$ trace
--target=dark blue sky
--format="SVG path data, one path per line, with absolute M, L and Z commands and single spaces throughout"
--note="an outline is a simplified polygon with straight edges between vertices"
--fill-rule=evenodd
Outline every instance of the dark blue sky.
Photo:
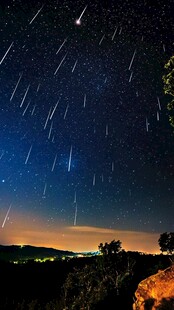
M 28 227 L 38 220 L 43 220 L 46 229 L 53 229 L 57 226 L 84 226 L 154 233 L 160 234 L 165 231 L 173 231 L 174 167 L 174 139 L 173 130 L 168 121 L 167 102 L 171 99 L 164 95 L 162 77 L 165 73 L 164 65 L 173 54 L 173 37 L 174 29 L 172 1 L 113 1 L 44 1 L 34 1 L 13 0 L 0 2 L 0 178 L 0 219 L 2 223 L 1 242 L 7 242 L 3 236 L 4 230 L 9 231 L 8 242 L 13 242 L 11 229 L 16 222 L 20 234 L 22 230 L 21 224 L 18 220 L 18 214 L 26 220 Z M 82 14 L 79 25 L 75 24 Z M 4 223 L 10 205 L 10 211 Z

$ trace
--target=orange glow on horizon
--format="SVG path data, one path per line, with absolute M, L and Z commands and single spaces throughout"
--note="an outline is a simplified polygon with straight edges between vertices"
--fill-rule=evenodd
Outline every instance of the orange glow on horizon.
M 99 243 L 111 242 L 113 239 L 122 241 L 122 248 L 126 250 L 150 253 L 160 253 L 159 248 L 158 241 L 160 234 L 135 231 L 120 230 L 108 229 L 100 227 L 82 226 L 64 226 L 61 224 L 47 226 L 42 218 L 42 220 L 35 219 L 32 222 L 31 217 L 23 217 L 22 215 L 18 214 L 15 221 L 7 221 L 6 226 L 0 229 L 0 244 L 5 245 L 19 244 L 36 246 L 51 247 L 56 249 L 74 251 L 74 252 L 97 251 Z

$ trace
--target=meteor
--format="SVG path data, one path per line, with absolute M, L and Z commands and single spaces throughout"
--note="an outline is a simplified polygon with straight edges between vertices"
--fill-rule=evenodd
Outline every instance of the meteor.
M 72 73 L 73 73 L 77 64 L 78 60 L 76 60 L 72 69 Z
M 84 101 L 83 106 L 85 109 L 86 105 L 86 93 L 84 96 Z
M 10 203 L 10 205 L 7 212 L 2 225 L 2 229 L 4 227 L 7 219 L 12 205 Z
M 117 26 L 112 36 L 112 42 L 116 34 L 118 28 Z
M 84 14 L 87 7 L 87 5 L 82 12 L 79 18 L 78 19 L 77 18 L 75 22 L 76 24 L 77 25 L 81 25 L 81 19 L 83 15 Z
M 10 99 L 10 102 L 12 100 L 15 93 L 19 84 L 22 77 L 23 73 L 21 73 L 16 85 Z
M 27 158 L 26 156 L 25 164 L 27 164 L 28 160 L 30 156 L 30 155 L 33 145 L 31 145 L 31 146 L 28 153 Z
M 75 208 L 74 221 L 74 226 L 76 226 L 77 218 L 77 201 L 76 196 L 76 192 L 75 190 L 74 201 Z
M 11 43 L 11 44 L 2 58 L 0 62 L 0 66 L 7 55 L 11 48 L 14 42 Z
M 60 68 L 66 57 L 68 53 L 66 53 L 64 57 L 62 59 L 54 73 L 55 76 L 56 74 Z
M 60 46 L 56 53 L 57 55 L 59 52 L 62 48 L 66 42 L 67 40 L 67 38 L 65 38 L 65 39 L 61 45 Z
M 72 147 L 71 145 L 69 157 L 68 168 L 68 172 L 70 172 L 71 166 L 72 152 Z
M 132 64 L 134 60 L 136 52 L 136 48 L 135 50 L 132 57 L 129 67 L 129 70 L 131 70 Z
M 53 172 L 54 170 L 57 159 L 57 155 L 56 153 L 54 160 L 51 171 Z
M 42 6 L 35 15 L 29 23 L 29 24 L 33 24 L 32 23 L 38 15 L 43 8 L 44 7 L 44 3 Z

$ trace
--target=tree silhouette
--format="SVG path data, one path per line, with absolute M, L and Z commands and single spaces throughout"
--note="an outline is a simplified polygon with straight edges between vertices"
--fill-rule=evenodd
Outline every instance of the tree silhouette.
M 121 242 L 113 240 L 109 243 L 100 243 L 98 247 L 103 255 L 98 255 L 89 263 L 85 264 L 85 266 L 78 266 L 71 272 L 68 275 L 63 286 L 63 291 L 64 309 L 72 309 L 77 310 L 81 309 L 86 310 L 103 309 L 106 302 L 109 308 L 109 304 L 110 300 L 119 301 L 130 289 L 133 277 L 133 269 L 136 261 L 130 256 L 130 254 L 121 249 Z
M 120 240 L 114 241 L 116 240 L 113 240 L 109 243 L 106 242 L 103 246 L 103 243 L 100 243 L 98 247 L 98 248 L 102 255 L 107 255 L 116 254 L 120 252 L 122 248 L 121 243 L 121 241 Z
M 161 252 L 167 252 L 169 254 L 173 254 L 174 252 L 174 232 L 170 232 L 170 233 L 165 232 L 161 234 L 159 239 L 158 242 L 158 243 L 160 247 Z

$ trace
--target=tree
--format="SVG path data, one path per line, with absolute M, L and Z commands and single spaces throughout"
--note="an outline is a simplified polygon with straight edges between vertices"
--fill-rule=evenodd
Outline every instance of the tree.
M 164 85 L 164 93 L 172 96 L 173 98 L 174 96 L 174 57 L 173 55 L 165 65 L 164 67 L 167 71 L 167 73 L 162 77 Z M 173 99 L 167 104 L 167 108 L 170 112 L 171 113 L 173 112 L 174 114 L 174 99 Z M 174 128 L 174 115 L 169 115 L 169 121 L 172 127 L 173 126 Z
M 114 255 L 98 255 L 90 262 L 89 262 L 84 266 L 78 266 L 71 272 L 68 275 L 63 286 L 62 303 L 64 303 L 63 309 L 66 310 L 72 309 L 77 310 L 81 309 L 86 310 L 105 309 L 105 302 L 110 310 L 110 302 L 114 301 L 114 303 L 119 302 L 125 294 L 129 294 L 133 276 L 133 270 L 135 263 L 134 259 L 131 258 L 129 254 L 124 251 L 120 251 Z M 124 301 L 122 301 L 123 307 L 125 309 L 124 305 Z M 102 244 L 99 245 L 103 248 Z
M 87 264 L 82 268 L 76 268 L 73 272 L 69 273 L 67 278 L 64 284 L 64 302 L 65 304 L 64 309 L 72 309 L 77 310 L 81 309 L 86 310 L 91 309 L 95 309 L 95 305 L 100 301 L 104 299 L 108 295 L 108 291 L 110 288 L 110 280 L 103 276 L 103 274 L 98 265 Z
M 115 254 L 119 252 L 120 252 L 121 248 L 122 248 L 121 245 L 121 241 L 120 240 L 114 241 L 116 240 L 112 240 L 109 246 L 110 246 L 110 250 L 111 254 Z
M 116 240 L 113 240 L 109 243 L 106 242 L 103 246 L 103 243 L 100 243 L 98 247 L 98 248 L 102 255 L 107 255 L 116 254 L 120 252 L 122 247 L 121 245 L 121 241 L 120 240 L 114 241 Z
M 160 247 L 161 252 L 167 252 L 169 254 L 173 254 L 174 252 L 174 232 L 170 232 L 170 233 L 165 232 L 160 235 L 160 239 L 159 237 L 158 243 Z

